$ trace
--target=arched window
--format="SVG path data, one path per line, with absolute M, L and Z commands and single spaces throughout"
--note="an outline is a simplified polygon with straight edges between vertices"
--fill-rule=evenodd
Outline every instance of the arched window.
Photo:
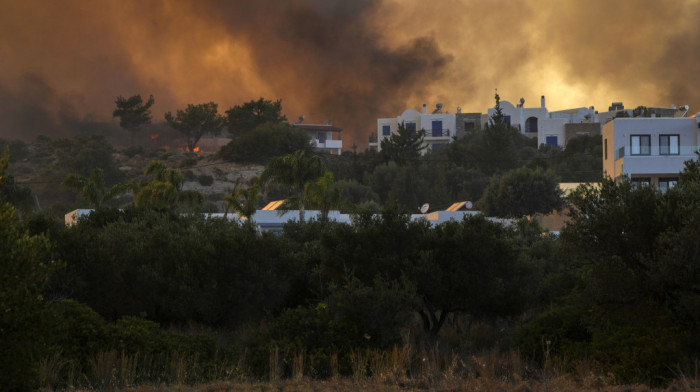
M 535 117 L 530 117 L 526 120 L 525 129 L 527 133 L 533 132 L 537 132 L 538 130 L 538 119 Z

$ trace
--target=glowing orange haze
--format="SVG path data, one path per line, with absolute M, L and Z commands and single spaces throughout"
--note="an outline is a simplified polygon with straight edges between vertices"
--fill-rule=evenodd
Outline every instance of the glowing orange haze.
M 558 1 L 458 0 L 428 3 L 415 0 L 345 0 L 169 1 L 100 1 L 66 0 L 58 2 L 33 0 L 5 2 L 0 22 L 0 137 L 24 137 L 68 130 L 85 120 L 110 120 L 116 95 L 147 94 L 155 95 L 154 118 L 161 122 L 163 113 L 185 107 L 189 103 L 218 102 L 220 110 L 259 97 L 282 100 L 284 111 L 290 121 L 305 113 L 308 123 L 324 123 L 330 120 L 343 129 L 344 145 L 364 146 L 379 117 L 397 116 L 406 108 L 442 102 L 450 112 L 460 105 L 464 111 L 485 112 L 493 103 L 493 88 L 498 88 L 502 98 L 514 102 L 525 96 L 527 106 L 539 105 L 539 95 L 545 95 L 550 110 L 592 105 L 605 110 L 611 101 L 623 101 L 627 107 L 690 104 L 692 113 L 700 110 L 700 95 L 694 86 L 700 50 L 699 6 L 696 1 L 661 2 Z

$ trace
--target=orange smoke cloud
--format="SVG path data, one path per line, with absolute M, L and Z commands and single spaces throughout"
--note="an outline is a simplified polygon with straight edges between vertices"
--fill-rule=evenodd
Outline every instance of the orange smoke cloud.
M 0 19 L 0 137 L 74 132 L 80 123 L 110 120 L 116 95 L 154 94 L 153 121 L 162 121 L 163 113 L 185 107 L 189 103 L 216 101 L 222 110 L 256 98 L 281 99 L 285 113 L 291 120 L 305 113 L 308 122 L 332 122 L 343 129 L 344 146 L 365 145 L 378 117 L 396 116 L 406 108 L 443 102 L 447 110 L 484 111 L 493 104 L 493 88 L 498 88 L 503 99 L 515 101 L 524 96 L 530 106 L 545 94 L 550 109 L 593 105 L 604 110 L 611 101 L 624 101 L 627 106 L 689 104 L 692 112 L 700 110 L 700 94 L 690 85 L 700 51 L 700 29 L 695 25 L 700 9 L 694 1 L 660 2 L 652 1 L 611 3 L 603 0 L 558 2 L 490 0 L 465 0 L 426 4 L 417 0 L 259 0 L 255 2 L 204 1 L 103 1 L 98 4 L 79 0 L 53 2 L 31 0 L 6 4 Z

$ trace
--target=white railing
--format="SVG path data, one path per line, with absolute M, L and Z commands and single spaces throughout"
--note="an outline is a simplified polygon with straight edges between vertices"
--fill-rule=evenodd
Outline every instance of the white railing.
M 337 149 L 342 148 L 342 140 L 329 140 L 327 139 L 322 143 L 317 140 L 316 141 L 316 147 L 321 148 L 326 148 Z
M 657 145 L 652 145 L 648 150 L 649 153 L 642 154 L 637 152 L 644 150 L 642 149 L 636 149 L 634 155 L 630 146 L 621 147 L 615 151 L 615 161 L 626 156 L 636 157 L 655 156 L 694 156 L 699 147 L 695 145 L 688 145 L 678 146 L 677 153 L 660 153 L 660 147 Z M 665 147 L 665 150 L 672 151 L 674 150 L 674 148 Z

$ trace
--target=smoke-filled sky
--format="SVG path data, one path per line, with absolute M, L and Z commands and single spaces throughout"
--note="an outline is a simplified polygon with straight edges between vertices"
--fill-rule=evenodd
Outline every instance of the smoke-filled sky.
M 516 103 L 523 96 L 527 106 L 539 106 L 539 97 L 545 94 L 550 111 L 592 105 L 604 112 L 612 101 L 623 101 L 626 107 L 690 105 L 691 114 L 700 110 L 700 89 L 694 88 L 700 67 L 700 5 L 699 1 L 520 0 L 253 0 L 146 0 L 61 0 L 4 0 L 0 20 L 0 138 L 62 134 L 90 121 L 110 121 L 116 95 L 154 94 L 153 121 L 163 121 L 163 113 L 185 107 L 189 103 L 217 102 L 221 111 L 256 98 L 282 99 L 283 111 L 292 122 L 304 113 L 309 123 L 325 123 L 329 120 L 343 129 L 344 146 L 364 146 L 379 117 L 395 117 L 406 109 L 442 102 L 448 111 L 483 112 L 492 106 L 495 87 L 503 99 Z

